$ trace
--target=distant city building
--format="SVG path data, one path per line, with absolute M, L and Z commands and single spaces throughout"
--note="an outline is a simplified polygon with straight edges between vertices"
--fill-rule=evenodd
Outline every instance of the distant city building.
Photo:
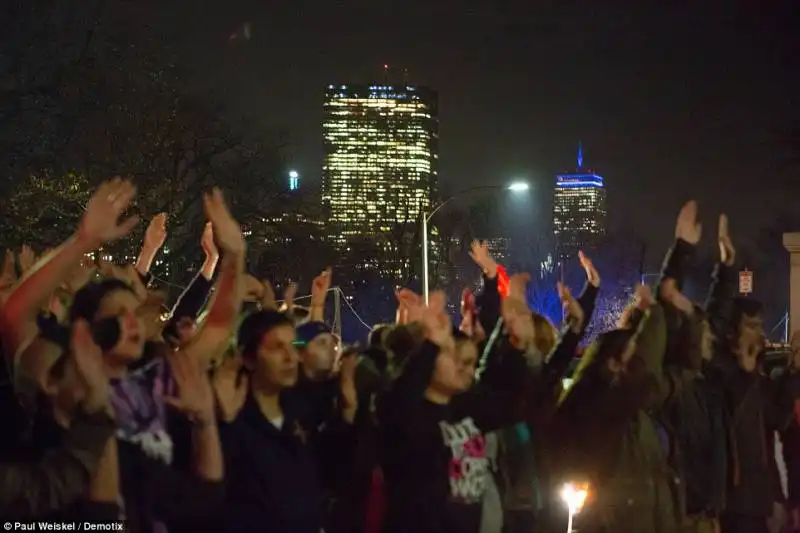
M 421 213 L 429 209 L 437 193 L 438 128 L 437 94 L 422 87 L 374 84 L 370 85 L 329 85 L 325 94 L 323 127 L 325 154 L 322 176 L 322 199 L 329 211 L 329 235 L 336 244 L 343 245 L 354 239 L 374 237 L 392 232 L 398 224 L 419 223 Z
M 306 245 L 308 239 L 314 240 L 316 235 L 322 234 L 323 222 L 318 216 L 312 216 L 306 213 L 295 211 L 288 211 L 284 213 L 264 217 L 254 225 L 250 237 L 260 239 L 259 245 L 270 247 L 284 247 L 289 250 L 292 246 L 299 246 Z M 292 229 L 294 231 L 287 231 L 287 227 Z
M 511 260 L 511 239 L 503 237 L 494 237 L 496 238 L 485 239 L 490 253 L 497 263 L 508 266 Z
M 461 251 L 460 256 L 454 261 L 447 261 L 445 266 L 442 270 L 442 275 L 439 281 L 443 285 L 455 286 L 458 291 L 468 288 L 474 291 L 482 290 L 482 278 L 480 270 L 469 257 L 467 253 L 469 248 L 461 237 L 450 237 L 445 244 L 445 248 L 451 251 Z M 496 262 L 508 268 L 511 260 L 511 239 L 503 237 L 478 239 L 487 243 L 489 251 Z
M 573 257 L 582 249 L 593 246 L 598 239 L 606 234 L 607 224 L 606 191 L 603 178 L 589 169 L 584 169 L 582 148 L 579 144 L 576 172 L 557 175 L 554 194 L 553 211 L 553 227 L 555 243 L 558 257 L 562 259 Z

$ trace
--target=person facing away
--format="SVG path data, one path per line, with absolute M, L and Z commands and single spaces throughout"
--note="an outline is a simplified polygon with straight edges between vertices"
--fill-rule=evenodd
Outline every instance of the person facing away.
M 791 343 L 791 351 L 786 372 L 781 376 L 782 386 L 794 399 L 792 403 L 792 411 L 789 423 L 780 436 L 783 447 L 783 456 L 786 467 L 788 509 L 790 513 L 790 526 L 789 531 L 793 532 L 800 531 L 800 400 L 795 399 L 800 397 L 800 331 L 796 331 L 792 334 Z
M 722 530 L 726 533 L 759 533 L 768 531 L 767 520 L 772 514 L 774 503 L 782 499 L 778 472 L 774 456 L 773 436 L 775 431 L 782 432 L 791 419 L 793 401 L 789 392 L 778 390 L 768 378 L 759 372 L 758 363 L 765 346 L 765 339 L 761 304 L 754 300 L 736 297 L 733 302 L 730 333 L 724 352 L 712 360 L 721 376 L 726 397 L 725 407 L 728 419 L 729 456 L 729 471 L 725 512 L 722 517 Z

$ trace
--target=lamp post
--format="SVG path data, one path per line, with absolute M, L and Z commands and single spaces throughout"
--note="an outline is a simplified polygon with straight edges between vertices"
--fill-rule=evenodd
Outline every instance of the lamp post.
M 567 507 L 568 515 L 567 533 L 574 533 L 574 522 L 575 516 L 581 512 L 588 496 L 589 491 L 589 487 L 587 483 L 580 484 L 566 483 L 561 492 L 561 498 Z
M 423 265 L 423 292 L 425 304 L 429 304 L 429 248 L 428 225 L 433 216 L 442 208 L 454 199 L 470 193 L 485 190 L 497 190 L 502 189 L 517 193 L 529 190 L 529 185 L 524 182 L 515 182 L 508 185 L 492 185 L 472 187 L 458 192 L 442 201 L 428 212 L 422 212 L 422 239 L 423 255 L 422 259 Z

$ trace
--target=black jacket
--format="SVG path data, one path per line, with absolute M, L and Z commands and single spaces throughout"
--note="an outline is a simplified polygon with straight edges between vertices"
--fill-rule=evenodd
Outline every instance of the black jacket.
M 240 533 L 268 531 L 272 533 L 318 533 L 323 525 L 323 490 L 316 458 L 325 451 L 334 454 L 339 447 L 338 442 L 348 437 L 348 427 L 333 423 L 314 428 L 316 418 L 301 396 L 288 391 L 281 397 L 284 419 L 280 429 L 264 417 L 253 397 L 249 395 L 244 407 L 233 422 L 220 424 L 226 471 L 226 507 L 221 530 Z

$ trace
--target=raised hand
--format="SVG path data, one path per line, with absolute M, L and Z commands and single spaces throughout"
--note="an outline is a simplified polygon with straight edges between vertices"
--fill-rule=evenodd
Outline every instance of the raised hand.
M 285 288 L 283 296 L 284 300 L 284 304 L 287 310 L 292 310 L 294 306 L 294 303 L 298 287 L 297 283 L 289 282 Z
M 558 281 L 557 286 L 558 293 L 561 301 L 564 314 L 566 321 L 568 321 L 573 332 L 577 333 L 581 331 L 583 327 L 585 319 L 585 313 L 579 302 L 575 299 L 567 286 Z
M 163 246 L 166 240 L 167 234 L 166 224 L 167 220 L 167 213 L 159 213 L 152 218 L 146 230 L 144 238 L 144 247 L 151 250 L 158 250 Z
M 133 217 L 120 221 L 121 216 L 129 206 L 137 190 L 131 182 L 118 177 L 104 183 L 97 189 L 88 202 L 85 211 L 78 228 L 78 237 L 87 251 L 95 250 L 104 244 L 121 238 L 128 234 L 138 222 L 138 217 Z
M 93 339 L 88 322 L 80 318 L 73 325 L 71 336 L 71 345 L 72 355 L 77 373 L 84 387 L 85 395 L 82 401 L 82 407 L 86 413 L 94 413 L 109 409 L 109 381 L 104 369 L 102 351 Z
M 396 291 L 396 296 L 401 313 L 406 322 L 404 323 L 411 323 L 421 321 L 424 309 L 425 308 L 422 297 L 411 290 L 403 288 Z
M 650 287 L 641 283 L 636 288 L 634 295 L 634 303 L 637 308 L 642 311 L 645 311 L 655 304 L 655 300 Z
M 206 256 L 216 258 L 219 254 L 214 238 L 213 224 L 210 222 L 206 222 L 201 239 L 201 245 Z
M 681 239 L 692 245 L 696 245 L 700 240 L 702 232 L 702 226 L 697 220 L 698 207 L 696 201 L 693 200 L 688 202 L 684 205 L 679 213 L 676 223 L 675 235 L 676 239 Z
M 189 356 L 186 352 L 179 350 L 169 354 L 168 359 L 179 394 L 175 397 L 168 397 L 164 400 L 171 406 L 184 414 L 192 421 L 203 425 L 213 423 L 215 419 L 214 410 L 214 393 L 205 369 L 201 367 L 199 361 Z
M 311 307 L 320 307 L 324 306 L 327 293 L 331 285 L 332 269 L 329 267 L 321 273 L 313 280 L 311 290 Z
M 487 277 L 494 278 L 497 272 L 497 264 L 490 254 L 487 241 L 482 242 L 478 240 L 474 240 L 471 244 L 470 256 L 473 260 L 482 270 Z
M 579 251 L 578 256 L 580 263 L 586 273 L 587 281 L 589 284 L 596 288 L 599 287 L 601 280 L 599 274 L 595 268 L 591 259 L 586 256 L 583 251 Z
M 239 355 L 226 358 L 215 373 L 213 381 L 213 388 L 219 415 L 224 422 L 233 422 L 244 405 L 248 390 L 248 377 L 240 372 L 242 364 Z
M 430 294 L 428 306 L 422 308 L 420 320 L 425 333 L 426 339 L 442 348 L 448 348 L 454 345 L 452 326 L 450 319 L 446 312 L 446 298 L 443 291 L 435 291 Z
M 720 252 L 720 261 L 727 266 L 733 266 L 736 254 L 735 249 L 729 234 L 728 219 L 725 214 L 721 214 L 719 218 L 718 235 L 718 241 Z
M 230 212 L 220 189 L 214 188 L 211 192 L 204 195 L 204 207 L 207 218 L 212 223 L 214 238 L 217 246 L 224 252 L 239 256 L 244 253 L 245 248 L 245 244 L 240 225 L 233 217 Z
M 36 262 L 37 258 L 32 248 L 26 244 L 21 247 L 18 257 L 18 261 L 20 269 L 20 273 L 23 275 L 31 269 Z

